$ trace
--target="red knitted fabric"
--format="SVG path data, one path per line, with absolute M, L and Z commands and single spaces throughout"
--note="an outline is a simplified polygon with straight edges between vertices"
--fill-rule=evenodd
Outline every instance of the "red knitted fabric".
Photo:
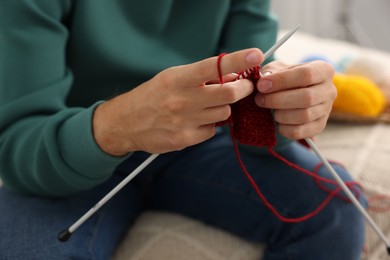
M 232 105 L 232 117 L 233 135 L 240 143 L 249 145 L 273 147 L 276 143 L 275 126 L 272 114 L 270 109 L 262 108 L 256 105 L 254 99 L 255 93 L 252 94 Z M 240 73 L 237 79 L 246 78 L 252 80 L 255 86 L 259 78 L 260 67 L 258 66 Z
M 271 110 L 257 106 L 254 100 L 255 92 L 252 93 L 252 94 L 241 100 L 231 105 L 232 111 L 230 122 L 232 124 L 233 134 L 234 138 L 238 140 L 242 144 L 257 146 L 261 146 L 272 147 L 276 145 L 275 126 Z M 260 66 L 255 67 L 238 73 L 237 80 L 242 79 L 250 79 L 255 85 L 260 78 Z M 218 122 L 216 126 L 220 126 L 226 123 L 228 121 Z M 224 55 L 219 55 L 218 64 L 223 56 Z M 223 83 L 221 75 L 219 80 Z

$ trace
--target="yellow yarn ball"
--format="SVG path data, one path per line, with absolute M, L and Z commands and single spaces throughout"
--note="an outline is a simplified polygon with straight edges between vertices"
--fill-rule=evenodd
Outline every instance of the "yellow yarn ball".
M 365 77 L 354 75 L 336 74 L 333 81 L 338 91 L 338 95 L 333 105 L 333 111 L 365 117 L 377 117 L 382 112 L 386 105 L 386 99 L 384 95 L 377 86 L 372 81 Z

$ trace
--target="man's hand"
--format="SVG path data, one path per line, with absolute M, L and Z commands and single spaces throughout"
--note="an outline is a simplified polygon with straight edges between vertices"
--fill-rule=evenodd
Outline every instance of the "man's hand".
M 255 96 L 255 101 L 258 106 L 267 108 L 274 109 L 274 116 L 275 120 L 278 124 L 278 131 L 284 136 L 293 139 L 299 139 L 312 137 L 319 133 L 325 128 L 332 106 L 333 102 L 337 95 L 337 92 L 333 82 L 334 69 L 327 63 L 319 61 L 294 66 L 290 66 L 277 61 L 264 66 L 262 70 L 266 75 L 258 81 L 256 88 L 260 92 Z
M 218 82 L 217 57 L 213 57 L 192 64 L 168 68 L 155 76 L 155 77 L 126 93 L 99 105 L 95 112 L 93 120 L 93 128 L 95 140 L 102 150 L 111 155 L 120 156 L 132 151 L 145 151 L 151 153 L 162 153 L 177 150 L 203 142 L 215 135 L 215 123 L 226 120 L 232 112 L 229 105 L 247 96 L 253 92 L 254 86 L 249 80 L 239 80 L 225 83 L 223 87 L 218 83 L 212 84 Z M 226 75 L 253 67 L 260 64 L 264 58 L 261 50 L 252 48 L 225 55 L 221 62 L 222 75 Z

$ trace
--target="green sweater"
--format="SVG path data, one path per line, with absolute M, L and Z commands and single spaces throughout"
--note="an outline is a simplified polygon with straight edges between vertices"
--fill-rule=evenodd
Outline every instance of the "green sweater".
M 93 187 L 109 178 L 118 164 L 128 157 L 112 157 L 100 150 L 94 140 L 92 132 L 92 114 L 99 102 L 135 87 L 167 67 L 189 63 L 222 53 L 249 47 L 258 47 L 265 51 L 275 42 L 277 25 L 269 13 L 269 0 L 146 0 L 140 1 L 120 0 L 3 0 L 0 4 L 0 175 L 4 183 L 9 189 L 23 193 L 50 196 L 62 196 Z

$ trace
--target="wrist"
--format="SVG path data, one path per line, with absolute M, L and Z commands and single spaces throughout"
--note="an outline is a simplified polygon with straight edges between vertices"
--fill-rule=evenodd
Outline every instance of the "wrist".
M 104 102 L 97 106 L 94 112 L 92 125 L 93 127 L 93 135 L 96 143 L 102 151 L 112 156 L 123 156 L 129 153 L 131 151 L 128 147 L 126 138 L 122 138 L 120 120 L 118 120 L 119 114 L 112 108 L 111 101 Z

